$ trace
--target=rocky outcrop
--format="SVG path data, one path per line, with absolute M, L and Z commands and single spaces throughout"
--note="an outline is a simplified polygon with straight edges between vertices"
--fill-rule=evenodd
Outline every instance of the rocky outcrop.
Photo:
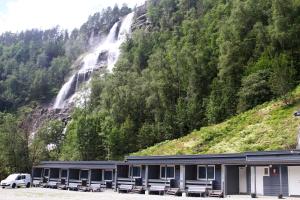
M 137 29 L 145 29 L 147 30 L 151 28 L 151 23 L 148 17 L 147 16 L 147 9 L 149 4 L 148 0 L 144 5 L 137 7 L 135 11 L 134 23 L 132 25 L 132 31 L 136 30 Z

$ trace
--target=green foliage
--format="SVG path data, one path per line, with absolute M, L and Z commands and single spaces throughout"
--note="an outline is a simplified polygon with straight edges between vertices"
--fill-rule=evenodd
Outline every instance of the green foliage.
M 7 173 L 22 171 L 29 171 L 31 167 L 29 161 L 28 136 L 20 128 L 20 122 L 13 114 L 0 113 L 0 153 L 1 151 L 0 158 L 0 179 L 7 175 Z
M 272 97 L 272 93 L 269 84 L 270 71 L 268 70 L 260 70 L 247 76 L 242 79 L 242 86 L 238 94 L 239 98 L 238 108 L 238 112 L 243 112 L 263 103 L 271 99 Z
M 49 121 L 44 123 L 44 124 L 38 131 L 35 135 L 34 138 L 31 148 L 32 156 L 33 154 L 36 159 L 32 161 L 37 164 L 41 159 L 48 160 L 58 160 L 61 150 L 64 137 L 63 133 L 64 127 L 64 123 L 58 120 L 53 120 L 55 121 Z
M 194 130 L 212 124 L 221 122 L 237 114 L 277 97 L 286 95 L 294 86 L 295 82 L 299 81 L 299 38 L 296 34 L 299 20 L 299 5 L 295 1 L 289 0 L 285 4 L 280 0 L 275 1 L 239 0 L 230 1 L 214 0 L 197 1 L 191 0 L 151 0 L 149 4 L 147 15 L 151 23 L 147 28 L 135 30 L 132 36 L 122 47 L 122 53 L 113 74 L 107 74 L 102 77 L 95 76 L 92 85 L 91 104 L 85 109 L 89 110 L 86 118 L 97 116 L 100 120 L 97 132 L 105 135 L 104 142 L 107 158 L 120 158 L 125 155 L 163 141 L 181 137 Z M 216 140 L 220 140 L 220 132 L 202 136 L 206 142 L 212 145 Z
M 169 141 L 162 142 L 156 145 L 132 154 L 133 155 L 165 155 L 188 154 L 226 153 L 233 153 L 238 152 L 253 151 L 294 149 L 297 144 L 297 134 L 298 132 L 300 119 L 293 116 L 294 111 L 298 109 L 300 105 L 300 87 L 299 85 L 293 93 L 295 99 L 294 104 L 287 107 L 283 101 L 275 101 L 258 106 L 253 109 L 238 115 L 222 123 L 206 127 L 202 127 L 199 131 L 195 131 L 182 138 Z
M 288 56 L 284 54 L 281 54 L 273 60 L 273 71 L 270 78 L 270 83 L 272 91 L 278 96 L 283 97 L 286 104 L 290 103 L 289 95 L 290 96 L 289 92 L 294 88 L 296 82 L 295 80 L 296 70 L 294 67 L 293 62 Z

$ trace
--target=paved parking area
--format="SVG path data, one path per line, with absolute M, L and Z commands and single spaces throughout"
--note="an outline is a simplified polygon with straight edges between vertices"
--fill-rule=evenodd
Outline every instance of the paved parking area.
M 85 192 L 65 191 L 53 189 L 35 188 L 19 188 L 17 189 L 0 189 L 0 200 L 100 200 L 98 199 L 105 200 L 197 200 L 201 199 L 210 200 L 221 200 L 218 198 L 209 198 L 185 197 L 187 198 L 182 197 L 168 196 L 169 195 L 163 196 L 154 195 L 132 194 L 121 194 L 114 192 L 110 190 L 102 192 L 91 192 L 83 193 Z M 232 200 L 251 200 L 250 196 L 232 196 L 225 199 Z M 276 197 L 265 197 L 257 199 L 268 200 L 276 200 Z M 287 198 L 290 199 L 300 200 L 300 198 Z

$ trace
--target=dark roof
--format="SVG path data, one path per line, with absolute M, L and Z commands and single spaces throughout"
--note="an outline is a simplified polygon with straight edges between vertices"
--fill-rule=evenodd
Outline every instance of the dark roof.
M 183 155 L 161 156 L 130 156 L 126 157 L 126 162 L 129 164 L 223 164 L 232 165 L 237 164 L 246 165 L 259 164 L 257 165 L 272 164 L 300 164 L 300 150 L 291 150 L 289 151 L 269 151 L 237 153 L 225 154 L 216 154 L 194 155 Z
M 174 164 L 178 165 L 183 164 L 187 165 L 200 164 L 214 164 L 237 165 L 258 165 L 281 164 L 300 164 L 300 150 L 292 150 L 288 151 L 272 151 L 250 152 L 241 153 L 219 154 L 190 155 L 181 155 L 159 156 L 130 156 L 126 157 L 124 162 L 118 161 L 44 161 L 39 164 L 34 168 L 55 168 L 78 169 L 115 169 L 117 165 L 126 165 L 130 164 L 145 165 L 168 165 Z
M 260 165 L 269 164 L 299 164 L 300 162 L 300 150 L 292 150 L 290 151 L 275 151 L 263 152 L 259 152 L 245 153 L 246 157 L 247 164 L 253 164 L 257 165 L 262 164 Z
M 126 157 L 126 162 L 130 164 L 143 164 L 141 163 L 150 164 L 241 164 L 245 163 L 245 158 L 244 154 L 238 153 L 234 153 L 232 154 L 216 154 L 194 155 L 184 155 L 162 156 L 130 156 Z
M 116 161 L 43 161 L 38 165 L 34 167 L 37 168 L 57 168 L 76 169 L 113 169 L 117 166 L 116 165 L 123 163 L 124 162 Z

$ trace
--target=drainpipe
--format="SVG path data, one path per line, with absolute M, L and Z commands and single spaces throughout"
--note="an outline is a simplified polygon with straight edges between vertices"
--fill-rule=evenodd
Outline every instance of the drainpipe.
M 90 187 L 91 183 L 91 168 L 88 173 L 89 185 Z
M 223 196 L 226 197 L 226 167 L 225 165 L 221 165 L 221 180 L 222 178 L 221 185 L 222 188 L 221 189 L 223 193 Z
M 208 176 L 208 165 L 206 165 L 206 189 L 207 190 Z M 204 192 L 206 193 L 207 192 L 207 191 Z M 206 195 L 208 194 L 204 194 Z
M 118 189 L 118 166 L 116 166 L 115 171 L 115 191 L 119 190 Z
M 167 165 L 165 165 L 165 187 L 167 183 Z M 175 171 L 174 172 L 175 174 Z
M 185 197 L 186 197 L 185 184 L 186 178 L 185 171 L 186 173 L 185 166 L 186 165 L 181 165 L 180 168 L 180 189 L 182 193 L 182 196 Z
M 279 199 L 282 199 L 283 195 L 282 179 L 282 165 L 280 165 L 279 172 L 280 186 L 280 192 L 278 196 Z
M 256 166 L 254 166 L 254 193 L 252 194 L 251 195 L 252 198 L 256 198 L 256 194 L 257 192 L 256 189 L 257 191 L 256 184 Z
M 67 181 L 66 185 L 69 185 L 69 173 L 70 169 L 67 169 Z
M 130 175 L 131 185 L 133 182 L 133 165 L 130 165 Z
M 149 194 L 148 187 L 148 179 L 149 167 L 147 164 L 145 167 L 145 194 L 148 195 Z
M 147 189 L 148 185 L 148 173 L 149 169 L 147 164 L 145 167 L 145 186 Z

